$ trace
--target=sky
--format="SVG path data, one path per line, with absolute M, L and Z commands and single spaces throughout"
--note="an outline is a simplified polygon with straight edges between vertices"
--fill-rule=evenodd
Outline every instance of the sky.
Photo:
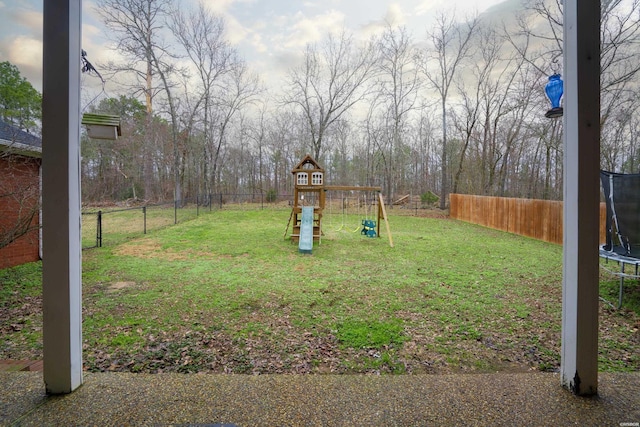
M 203 0 L 206 5 L 225 18 L 228 38 L 253 69 L 263 74 L 282 75 L 293 63 L 306 44 L 319 41 L 329 32 L 345 28 L 351 31 L 359 38 L 366 38 L 384 28 L 386 22 L 407 26 L 416 39 L 424 37 L 435 12 L 455 9 L 456 15 L 462 17 L 470 14 L 499 11 L 501 7 L 505 8 L 513 1 L 493 0 L 398 0 L 394 1 L 356 0 Z M 8 61 L 17 66 L 22 74 L 38 91 L 42 90 L 42 14 L 43 0 L 0 0 L 0 62 Z M 89 60 L 99 69 L 99 64 L 115 57 L 115 52 L 109 48 L 110 42 L 95 9 L 95 1 L 83 0 L 83 48 L 88 54 Z M 196 5 L 197 0 L 181 0 L 185 6 Z

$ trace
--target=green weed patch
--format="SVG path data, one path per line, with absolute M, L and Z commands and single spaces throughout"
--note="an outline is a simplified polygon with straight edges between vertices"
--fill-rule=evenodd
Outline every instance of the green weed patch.
M 337 325 L 337 336 L 338 340 L 342 346 L 355 349 L 381 349 L 397 345 L 401 345 L 406 339 L 403 333 L 402 323 L 396 320 L 392 321 L 372 321 L 348 320 Z

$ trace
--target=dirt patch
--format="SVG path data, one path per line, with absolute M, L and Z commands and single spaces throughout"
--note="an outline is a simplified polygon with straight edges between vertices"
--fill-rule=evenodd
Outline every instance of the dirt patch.
M 108 286 L 107 291 L 110 292 L 114 292 L 130 287 L 134 286 L 136 283 L 131 281 L 127 281 L 123 282 L 115 282 Z
M 170 249 L 163 249 L 160 243 L 152 239 L 145 239 L 123 244 L 113 251 L 115 254 L 121 256 L 128 256 L 146 259 L 160 259 L 170 261 L 182 261 L 194 258 L 214 258 L 215 254 L 208 252 L 188 250 L 178 252 Z
M 132 256 L 140 258 L 156 258 L 162 255 L 162 247 L 158 242 L 152 239 L 143 239 L 133 242 L 124 244 L 118 247 L 114 252 L 116 254 L 122 256 Z

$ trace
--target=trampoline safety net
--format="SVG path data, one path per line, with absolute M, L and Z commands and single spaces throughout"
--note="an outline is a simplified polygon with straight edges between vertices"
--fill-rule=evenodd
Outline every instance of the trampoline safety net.
M 606 202 L 606 243 L 603 249 L 625 256 L 636 258 L 640 258 L 640 174 L 620 174 L 601 170 L 600 174 L 602 186 Z

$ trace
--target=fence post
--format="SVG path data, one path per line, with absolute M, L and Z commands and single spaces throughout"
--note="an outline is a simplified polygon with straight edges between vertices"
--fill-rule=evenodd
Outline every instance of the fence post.
M 196 215 L 198 218 L 199 214 L 199 194 L 196 194 Z
M 219 195 L 219 208 L 222 209 L 223 201 L 223 196 L 221 192 Z
M 177 217 L 178 201 L 176 200 L 174 200 L 174 225 L 177 224 Z
M 146 234 L 147 230 L 147 207 L 145 206 L 142 207 L 143 215 L 143 234 Z
M 102 247 L 102 212 L 100 209 L 97 214 L 97 219 L 96 240 L 96 246 L 98 247 Z

